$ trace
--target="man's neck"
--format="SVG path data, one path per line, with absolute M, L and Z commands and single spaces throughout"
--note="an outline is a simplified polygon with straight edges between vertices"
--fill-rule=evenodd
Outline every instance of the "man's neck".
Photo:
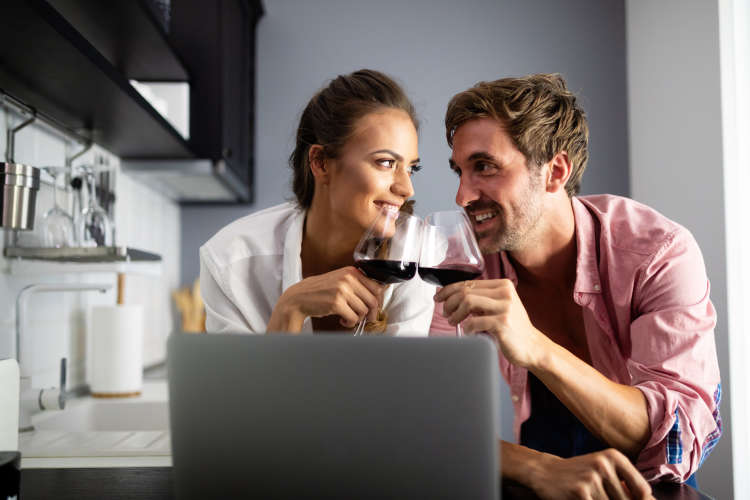
M 577 247 L 575 235 L 575 223 L 571 201 L 566 195 L 565 199 L 555 200 L 545 208 L 545 214 L 536 234 L 533 235 L 522 249 L 508 252 L 508 256 L 513 262 L 516 273 L 520 282 L 530 286 L 539 286 L 561 288 L 572 288 L 575 282 L 576 276 Z

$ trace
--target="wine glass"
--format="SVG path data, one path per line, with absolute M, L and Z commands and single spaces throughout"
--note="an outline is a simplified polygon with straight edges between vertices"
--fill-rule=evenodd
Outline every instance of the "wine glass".
M 420 218 L 398 210 L 394 207 L 387 207 L 382 210 L 362 237 L 356 247 L 354 254 L 355 265 L 370 278 L 384 284 L 396 283 L 410 280 L 416 275 L 421 237 L 422 222 Z M 362 335 L 366 319 L 362 317 L 355 330 L 354 335 Z
M 72 216 L 60 206 L 58 198 L 58 188 L 57 177 L 59 173 L 64 167 L 42 167 L 52 177 L 53 183 L 53 207 L 44 214 L 42 220 L 42 234 L 45 247 L 57 248 L 70 247 L 75 245 L 76 239 L 74 220 Z
M 481 275 L 484 270 L 484 261 L 477 242 L 470 222 L 464 211 L 438 211 L 425 217 L 418 271 L 421 279 L 429 283 L 439 286 L 446 286 L 453 283 L 475 279 Z M 463 330 L 459 322 L 456 326 L 456 336 L 463 336 Z
M 107 213 L 98 204 L 96 194 L 96 186 L 95 175 L 93 169 L 89 167 L 84 167 L 85 177 L 88 188 L 88 203 L 86 207 L 82 209 L 78 223 L 78 229 L 79 239 L 81 246 L 112 246 L 112 239 L 111 222 Z

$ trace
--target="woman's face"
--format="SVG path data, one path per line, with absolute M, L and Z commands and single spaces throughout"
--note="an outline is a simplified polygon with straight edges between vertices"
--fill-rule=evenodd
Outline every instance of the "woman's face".
M 327 160 L 331 165 L 328 181 L 329 202 L 334 223 L 343 223 L 355 230 L 366 230 L 383 208 L 399 207 L 414 194 L 410 176 L 419 169 L 417 132 L 408 114 L 402 110 L 388 109 L 364 115 L 356 124 L 354 134 L 341 149 L 337 158 Z

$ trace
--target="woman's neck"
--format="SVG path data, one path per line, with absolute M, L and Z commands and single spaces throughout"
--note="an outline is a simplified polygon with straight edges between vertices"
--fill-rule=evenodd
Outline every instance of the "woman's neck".
M 314 204 L 307 211 L 304 227 L 301 250 L 302 269 L 303 277 L 320 274 L 354 264 L 353 253 L 361 235 L 357 233 L 356 229 L 333 219 L 330 211 Z

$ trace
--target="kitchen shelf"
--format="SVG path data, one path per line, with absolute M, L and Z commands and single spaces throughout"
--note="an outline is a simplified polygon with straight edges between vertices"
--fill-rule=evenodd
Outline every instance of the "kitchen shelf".
M 120 72 L 127 78 L 142 81 L 189 81 L 189 76 L 184 63 L 174 50 L 165 33 L 144 0 L 46 0 L 56 10 Z
M 82 273 L 91 272 L 107 272 L 156 276 L 161 275 L 162 269 L 160 255 L 127 247 L 92 247 L 70 248 L 40 248 L 6 247 L 4 251 L 10 274 L 17 275 Z
M 159 159 L 196 157 L 187 141 L 130 85 L 128 78 L 148 80 L 187 80 L 188 74 L 181 62 L 174 54 L 152 15 L 141 1 L 129 0 L 74 0 L 1 0 L 0 5 L 0 89 L 74 130 L 89 131 L 91 139 L 122 158 Z M 131 39 L 120 40 L 127 29 L 133 31 Z M 92 10 L 75 14 L 75 6 Z M 107 42 L 106 30 L 116 28 Z

